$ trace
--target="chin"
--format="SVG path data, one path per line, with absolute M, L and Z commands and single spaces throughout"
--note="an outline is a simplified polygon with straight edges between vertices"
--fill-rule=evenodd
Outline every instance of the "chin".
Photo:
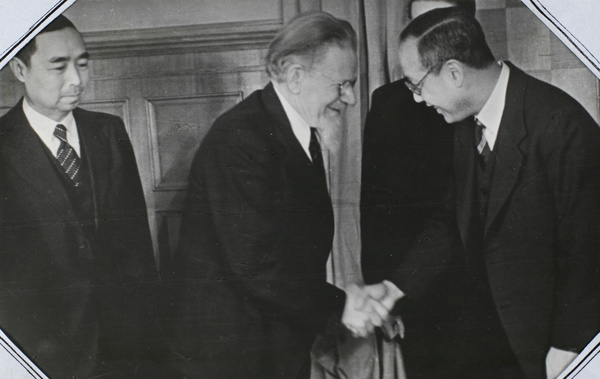
M 66 112 L 70 112 L 74 110 L 78 106 L 80 102 L 78 101 L 74 101 L 76 102 L 72 102 L 64 104 L 59 107 L 60 110 Z
M 326 150 L 331 154 L 337 154 L 340 148 L 341 140 L 341 130 L 342 118 L 339 114 L 334 117 L 329 117 L 321 119 L 319 130 L 321 141 L 322 148 Z
M 443 116 L 446 123 L 450 124 L 458 122 L 464 119 L 466 117 L 462 117 L 462 118 L 455 115 L 451 115 L 446 113 L 442 113 L 442 117 Z

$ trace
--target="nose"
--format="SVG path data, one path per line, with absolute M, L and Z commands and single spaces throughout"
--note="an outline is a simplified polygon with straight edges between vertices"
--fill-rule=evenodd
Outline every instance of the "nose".
M 82 73 L 80 73 L 79 68 L 74 64 L 70 64 L 67 70 L 66 77 L 67 83 L 68 85 L 79 86 L 82 84 Z
M 413 95 L 415 102 L 419 103 L 423 102 L 423 100 L 422 96 L 413 92 Z
M 350 105 L 354 105 L 356 102 L 356 97 L 354 92 L 354 88 L 350 86 L 346 87 L 342 87 L 342 92 L 340 98 L 340 100 L 346 104 Z

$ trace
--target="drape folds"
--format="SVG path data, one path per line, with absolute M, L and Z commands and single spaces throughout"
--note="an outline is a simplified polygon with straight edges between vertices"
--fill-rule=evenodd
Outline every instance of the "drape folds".
M 343 143 L 339 154 L 331 155 L 329 161 L 331 194 L 336 220 L 336 231 L 333 250 L 328 269 L 329 281 L 342 288 L 351 283 L 362 283 L 360 260 L 360 188 L 362 145 L 362 132 L 371 94 L 375 89 L 400 77 L 397 61 L 397 44 L 399 33 L 407 23 L 406 0 L 359 0 L 355 1 L 323 0 L 321 9 L 351 22 L 359 34 L 359 80 L 355 89 L 357 96 L 357 105 L 349 110 L 344 126 L 339 131 Z M 378 341 L 374 336 L 364 339 L 355 339 L 347 335 L 332 347 L 318 340 L 313 351 L 313 362 L 312 379 L 336 379 L 340 378 L 367 379 L 405 379 L 401 350 L 398 344 L 385 341 Z

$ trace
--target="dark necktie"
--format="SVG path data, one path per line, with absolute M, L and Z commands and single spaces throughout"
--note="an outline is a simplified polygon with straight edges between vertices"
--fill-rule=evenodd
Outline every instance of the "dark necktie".
M 477 144 L 477 149 L 479 156 L 479 163 L 482 169 L 485 169 L 488 160 L 491 153 L 491 151 L 483 133 L 485 127 L 480 121 L 476 119 L 475 122 L 476 123 L 475 130 L 475 140 Z
M 57 159 L 69 178 L 71 179 L 76 187 L 80 185 L 80 172 L 81 160 L 71 145 L 67 142 L 67 131 L 65 126 L 59 123 L 54 130 L 54 136 L 58 138 L 61 142 L 57 154 Z
M 325 174 L 323 158 L 320 144 L 318 140 L 316 128 L 311 127 L 311 137 L 309 147 L 309 151 L 311 156 L 313 168 L 314 168 L 318 176 L 322 178 L 326 184 L 326 178 Z

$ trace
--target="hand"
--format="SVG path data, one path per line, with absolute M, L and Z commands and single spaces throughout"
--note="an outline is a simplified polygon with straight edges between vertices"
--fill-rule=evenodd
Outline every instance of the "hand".
M 369 303 L 371 301 L 367 293 L 360 287 L 355 284 L 352 284 L 346 288 L 346 302 L 342 318 L 342 322 L 352 333 L 354 337 L 364 337 L 373 332 L 373 323 L 377 324 L 377 318 L 367 312 L 371 306 Z
M 568 351 L 562 350 L 552 347 L 551 347 L 547 355 L 546 360 L 546 371 L 548 379 L 553 379 L 557 378 L 572 361 L 576 358 L 578 354 Z
M 392 283 L 388 281 L 384 281 L 377 285 L 367 286 L 366 289 L 370 296 L 380 301 L 381 305 L 388 311 L 388 315 L 381 327 L 385 337 L 390 340 L 394 339 L 396 336 L 400 336 L 400 338 L 404 338 L 405 329 L 401 317 L 398 315 L 389 315 L 397 301 L 406 295 Z
M 346 289 L 347 299 L 342 321 L 355 337 L 364 337 L 373 332 L 374 327 L 383 325 L 389 317 L 389 314 L 397 300 L 405 295 L 391 283 L 386 281 L 378 284 L 361 287 L 353 284 Z
M 392 283 L 386 280 L 385 280 L 378 284 L 371 285 L 365 286 L 365 290 L 372 299 L 378 300 L 388 313 L 392 310 L 396 302 L 400 299 L 406 295 Z

